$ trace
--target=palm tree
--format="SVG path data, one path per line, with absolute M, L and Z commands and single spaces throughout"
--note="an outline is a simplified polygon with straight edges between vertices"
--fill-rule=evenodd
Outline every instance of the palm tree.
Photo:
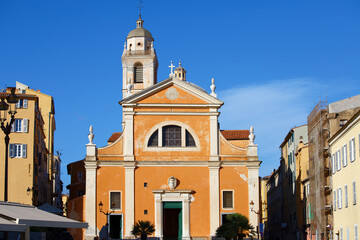
M 230 214 L 226 216 L 226 218 L 227 222 L 223 224 L 217 229 L 216 234 L 217 237 L 223 237 L 228 240 L 229 239 L 237 239 L 241 240 L 246 236 L 252 237 L 255 233 L 254 228 L 250 223 L 249 225 L 249 221 L 246 216 L 236 213 L 234 214 Z
M 148 235 L 152 235 L 155 231 L 155 226 L 148 221 L 137 220 L 139 221 L 135 223 L 131 232 L 131 234 L 135 235 L 136 236 L 140 236 L 141 238 L 141 240 L 146 240 Z

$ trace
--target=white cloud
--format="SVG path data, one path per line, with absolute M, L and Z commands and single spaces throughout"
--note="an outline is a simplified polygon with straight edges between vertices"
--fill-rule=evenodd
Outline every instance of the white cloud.
M 249 129 L 252 124 L 254 126 L 256 138 L 255 141 L 259 146 L 259 157 L 262 162 L 260 173 L 262 176 L 270 174 L 272 170 L 278 167 L 280 155 L 279 146 L 290 129 L 295 126 L 306 124 L 307 120 L 307 116 L 315 104 L 317 92 L 324 87 L 309 78 L 299 78 L 277 81 L 273 81 L 268 83 L 244 86 L 240 86 L 217 93 L 219 97 L 226 104 L 221 108 L 220 125 L 220 129 Z

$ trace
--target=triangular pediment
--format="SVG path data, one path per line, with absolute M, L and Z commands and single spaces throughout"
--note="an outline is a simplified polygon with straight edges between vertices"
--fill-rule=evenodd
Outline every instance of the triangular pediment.
M 223 102 L 216 98 L 210 95 L 200 87 L 192 83 L 176 79 L 166 79 L 166 80 L 145 89 L 137 93 L 127 97 L 119 103 L 123 105 L 130 104 L 208 104 L 221 106 Z

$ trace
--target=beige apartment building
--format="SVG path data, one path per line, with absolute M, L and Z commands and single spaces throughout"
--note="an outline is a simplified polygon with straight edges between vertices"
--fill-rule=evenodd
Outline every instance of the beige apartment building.
M 333 198 L 333 223 L 334 239 L 351 239 L 358 240 L 359 236 L 360 212 L 359 200 L 360 198 L 359 191 L 360 177 L 359 173 L 360 169 L 360 110 L 341 128 L 329 139 L 329 145 L 331 157 L 331 162 Z
M 10 138 L 8 162 L 8 201 L 12 202 L 16 202 L 38 206 L 47 203 L 51 204 L 54 198 L 57 194 L 61 200 L 61 192 L 55 194 L 52 190 L 57 189 L 59 192 L 59 188 L 53 188 L 53 170 L 54 152 L 53 148 L 54 144 L 55 118 L 54 120 L 54 103 L 52 97 L 42 93 L 38 90 L 32 90 L 27 85 L 16 82 L 16 93 L 19 97 L 19 101 L 16 105 L 16 111 L 15 120 L 10 134 Z M 5 171 L 5 150 L 4 133 L 0 130 L 0 182 L 4 183 Z M 0 200 L 4 200 L 4 184 L 0 184 Z M 11 92 L 7 91 L 0 93 L 0 98 L 5 98 Z M 8 123 L 10 117 L 8 113 L 6 117 Z

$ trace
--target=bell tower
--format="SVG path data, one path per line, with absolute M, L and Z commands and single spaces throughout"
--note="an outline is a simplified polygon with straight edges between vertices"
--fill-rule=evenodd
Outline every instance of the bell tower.
M 124 98 L 139 91 L 157 83 L 157 76 L 158 62 L 156 52 L 154 48 L 154 40 L 150 32 L 143 28 L 143 21 L 140 14 L 138 21 L 137 19 L 136 24 L 136 28 L 129 33 L 126 39 L 122 56 L 123 78 L 123 86 L 122 90 Z

